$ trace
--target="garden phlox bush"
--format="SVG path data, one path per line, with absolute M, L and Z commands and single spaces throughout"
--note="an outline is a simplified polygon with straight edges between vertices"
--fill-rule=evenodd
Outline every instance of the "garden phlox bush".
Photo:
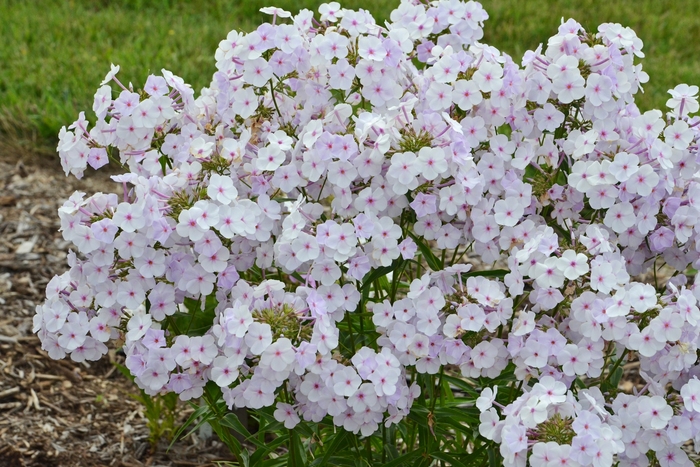
M 148 77 L 142 89 L 121 83 L 114 65 L 95 95 L 93 123 L 84 116 L 61 131 L 58 152 L 65 172 L 80 178 L 88 165 L 97 170 L 115 158 L 127 171 L 111 178 L 123 185 L 123 195 L 75 193 L 59 210 L 63 237 L 74 244 L 69 271 L 52 279 L 33 325 L 50 357 L 95 361 L 107 353 L 109 340 L 122 347 L 137 385 L 150 394 L 176 392 L 182 400 L 198 399 L 208 387 L 218 387 L 228 408 L 268 409 L 288 429 L 301 423 L 333 425 L 364 437 L 408 422 L 411 411 L 422 406 L 445 451 L 477 456 L 477 446 L 488 446 L 508 466 L 691 466 L 684 444 L 700 441 L 700 386 L 697 355 L 700 332 L 699 288 L 693 276 L 700 267 L 700 184 L 698 178 L 698 86 L 680 85 L 670 91 L 667 111 L 640 111 L 633 100 L 648 78 L 641 68 L 642 42 L 629 27 L 607 23 L 592 33 L 570 18 L 546 44 L 526 53 L 520 62 L 480 41 L 488 14 L 477 2 L 403 0 L 383 26 L 366 11 L 343 10 L 335 1 L 294 15 L 277 7 L 262 9 L 271 19 L 250 33 L 231 32 L 215 51 L 217 73 L 199 96 L 170 70 Z M 435 415 L 449 393 L 457 406 L 477 411 L 461 451 L 445 441 L 455 432 Z M 637 359 L 643 386 L 627 392 L 618 389 L 624 363 Z M 392 431 L 400 449 L 409 446 L 405 429 Z

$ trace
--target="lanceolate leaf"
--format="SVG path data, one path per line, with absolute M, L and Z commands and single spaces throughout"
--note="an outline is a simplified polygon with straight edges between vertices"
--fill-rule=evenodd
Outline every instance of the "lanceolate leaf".
M 333 441 L 325 447 L 323 456 L 315 460 L 312 464 L 312 466 L 323 466 L 330 465 L 329 461 L 331 457 L 344 450 L 349 444 L 349 440 L 352 435 L 348 432 L 343 430 L 334 435 Z
M 477 277 L 497 278 L 501 279 L 511 271 L 503 269 L 493 269 L 491 270 L 470 271 L 462 274 L 462 278 Z
M 419 238 L 413 233 L 409 232 L 409 235 L 414 241 L 417 245 L 421 253 L 429 267 L 434 271 L 439 271 L 443 269 L 444 265 L 442 261 L 435 255 L 429 246 L 425 244 L 423 240 Z
M 384 266 L 377 268 L 370 272 L 363 278 L 362 283 L 360 290 L 364 293 L 368 291 L 375 281 L 398 269 L 404 262 L 403 258 L 399 258 L 394 260 L 390 266 Z
M 200 336 L 205 334 L 212 326 L 215 314 L 214 311 L 218 302 L 213 294 L 205 298 L 205 306 L 203 310 L 201 306 L 201 301 L 189 298 L 184 298 L 184 304 L 188 313 L 177 312 L 170 317 L 173 320 L 175 329 L 184 334 L 191 336 Z

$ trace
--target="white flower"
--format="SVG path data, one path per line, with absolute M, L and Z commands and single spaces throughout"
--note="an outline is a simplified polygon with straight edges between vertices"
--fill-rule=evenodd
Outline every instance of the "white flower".
M 492 92 L 500 90 L 503 84 L 503 70 L 501 66 L 496 63 L 492 63 L 484 61 L 473 75 L 473 80 L 478 86 L 483 93 Z
M 480 396 L 477 398 L 476 403 L 477 408 L 483 413 L 490 409 L 494 401 L 495 401 L 498 390 L 498 386 L 494 386 L 493 389 L 487 387 L 482 391 Z
M 573 250 L 565 250 L 557 262 L 557 266 L 563 273 L 566 278 L 570 280 L 574 280 L 585 274 L 589 271 L 588 258 L 582 253 L 577 253 Z
M 146 313 L 138 313 L 133 315 L 127 324 L 127 329 L 128 331 L 126 335 L 127 340 L 133 342 L 138 340 L 146 334 L 152 323 L 151 315 Z
M 224 310 L 221 323 L 225 328 L 228 333 L 236 337 L 244 337 L 250 326 L 253 322 L 253 318 L 249 309 L 239 301 L 236 301 L 233 308 L 228 308 Z
M 110 72 L 106 75 L 104 79 L 100 84 L 100 86 L 104 86 L 105 85 L 114 78 L 119 71 L 121 66 L 117 65 L 111 64 Z
M 219 356 L 214 359 L 211 371 L 211 377 L 213 381 L 215 381 L 218 386 L 223 387 L 227 387 L 237 379 L 239 374 L 237 357 L 234 357 Z
M 638 166 L 639 160 L 638 156 L 635 154 L 629 154 L 625 152 L 620 152 L 615 155 L 614 162 L 610 164 L 609 169 L 610 173 L 620 182 L 626 182 L 631 176 L 635 174 L 639 168 Z
M 250 324 L 245 335 L 245 344 L 249 347 L 251 352 L 255 355 L 260 355 L 269 347 L 272 342 L 272 334 L 270 324 L 254 322 Z
M 614 231 L 618 233 L 625 231 L 626 229 L 636 224 L 636 218 L 633 206 L 628 202 L 620 202 L 611 207 L 607 212 L 604 219 L 604 223 Z
M 530 276 L 534 278 L 539 286 L 545 288 L 552 287 L 557 288 L 562 286 L 564 282 L 564 275 L 559 266 L 559 258 L 551 257 L 541 262 L 537 262 L 530 272 Z
M 300 422 L 300 418 L 292 406 L 288 404 L 279 402 L 276 406 L 277 407 L 273 414 L 276 420 L 284 423 L 285 428 L 292 429 Z
M 212 174 L 209 181 L 209 185 L 207 189 L 207 193 L 209 197 L 223 204 L 228 205 L 237 198 L 238 192 L 233 183 L 233 181 L 230 177 L 217 174 Z
M 696 378 L 692 378 L 682 387 L 680 392 L 683 399 L 686 410 L 696 412 L 700 412 L 700 381 Z
M 276 373 L 286 375 L 291 370 L 291 366 L 295 360 L 295 352 L 292 346 L 292 342 L 287 337 L 282 337 L 271 344 L 262 352 L 260 360 L 260 365 L 269 367 Z

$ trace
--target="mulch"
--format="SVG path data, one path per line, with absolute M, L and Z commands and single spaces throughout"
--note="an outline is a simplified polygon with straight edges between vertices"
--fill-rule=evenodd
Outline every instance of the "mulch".
M 44 161 L 16 162 L 3 155 L 0 159 L 0 467 L 149 466 L 214 466 L 216 460 L 228 459 L 224 447 L 204 430 L 179 440 L 168 452 L 168 441 L 162 440 L 154 450 L 148 441 L 149 434 L 142 405 L 130 397 L 138 389 L 117 371 L 114 363 L 122 360 L 119 354 L 111 352 L 107 360 L 78 364 L 70 360 L 53 360 L 42 350 L 38 339 L 32 332 L 32 319 L 36 305 L 43 302 L 45 287 L 50 278 L 67 270 L 66 258 L 69 245 L 60 235 L 57 209 L 76 189 L 88 194 L 116 190 L 120 187 L 102 174 L 94 174 L 81 181 L 65 177 L 56 163 Z M 180 424 L 193 412 L 189 406 L 182 404 L 178 414 Z

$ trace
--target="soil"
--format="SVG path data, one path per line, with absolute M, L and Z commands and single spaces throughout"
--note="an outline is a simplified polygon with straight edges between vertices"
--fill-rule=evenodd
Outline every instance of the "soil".
M 51 278 L 67 269 L 66 256 L 69 246 L 59 232 L 58 208 L 76 189 L 90 194 L 99 191 L 106 192 L 122 188 L 101 173 L 94 173 L 79 181 L 72 177 L 66 178 L 55 160 L 42 159 L 17 161 L 6 155 L 0 155 L 0 467 L 149 466 L 220 466 L 216 461 L 229 459 L 223 446 L 205 432 L 196 432 L 178 440 L 169 451 L 165 438 L 152 448 L 142 405 L 131 397 L 138 389 L 117 371 L 114 364 L 121 361 L 120 355 L 112 352 L 106 360 L 78 364 L 69 359 L 57 361 L 49 358 L 32 331 L 32 319 L 36 305 L 43 301 L 45 286 Z M 182 403 L 178 411 L 178 423 L 184 422 L 194 409 Z

